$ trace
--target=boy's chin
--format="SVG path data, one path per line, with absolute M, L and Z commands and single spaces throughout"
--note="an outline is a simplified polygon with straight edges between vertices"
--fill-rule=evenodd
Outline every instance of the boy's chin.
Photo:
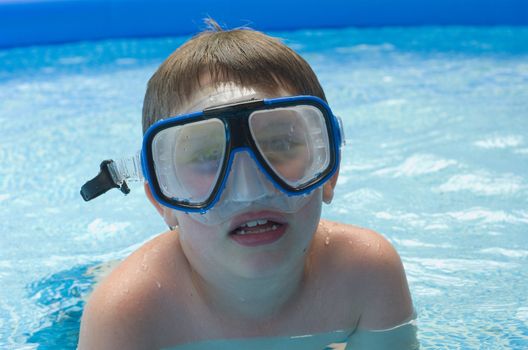
M 300 237 L 293 232 L 287 229 L 283 237 L 278 241 L 269 245 L 264 248 L 260 246 L 256 248 L 252 247 L 243 247 L 239 245 L 237 249 L 230 254 L 229 263 L 232 273 L 242 278 L 249 279 L 273 279 L 282 276 L 292 276 L 292 273 L 305 265 L 306 249 L 310 244 L 311 240 L 311 236 Z

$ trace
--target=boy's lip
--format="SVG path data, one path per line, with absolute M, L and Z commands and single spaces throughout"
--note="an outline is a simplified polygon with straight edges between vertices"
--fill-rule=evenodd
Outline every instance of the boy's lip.
M 283 214 L 277 212 L 269 211 L 256 211 L 254 212 L 249 212 L 235 216 L 232 220 L 229 227 L 229 233 L 230 233 L 237 228 L 242 225 L 248 222 L 256 220 L 266 220 L 275 222 L 279 224 L 286 224 L 287 220 Z

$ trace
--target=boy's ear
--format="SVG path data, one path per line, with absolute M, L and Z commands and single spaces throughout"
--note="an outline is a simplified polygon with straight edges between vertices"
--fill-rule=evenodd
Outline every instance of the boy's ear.
M 153 196 L 149 186 L 148 182 L 144 182 L 144 189 L 147 196 L 149 200 L 163 218 L 164 214 L 164 209 L 161 205 L 161 204 L 157 202 L 155 198 Z
M 326 204 L 330 204 L 333 198 L 334 194 L 334 189 L 336 185 L 339 173 L 339 169 L 337 169 L 337 170 L 333 176 L 323 185 L 323 200 Z
M 147 181 L 145 182 L 144 187 L 145 192 L 149 200 L 159 213 L 162 217 L 166 223 L 172 230 L 178 226 L 178 222 L 176 218 L 172 209 L 162 205 L 154 198 Z

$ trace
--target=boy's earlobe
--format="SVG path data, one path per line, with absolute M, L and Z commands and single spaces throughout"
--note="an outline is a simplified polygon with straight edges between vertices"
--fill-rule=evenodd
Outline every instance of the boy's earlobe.
M 334 189 L 336 185 L 339 173 L 339 168 L 334 175 L 323 185 L 323 200 L 326 204 L 330 204 L 333 198 L 334 194 Z

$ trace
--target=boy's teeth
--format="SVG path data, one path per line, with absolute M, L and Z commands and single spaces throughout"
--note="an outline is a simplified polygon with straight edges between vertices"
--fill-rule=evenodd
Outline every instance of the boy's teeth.
M 267 220 L 255 220 L 246 223 L 240 226 L 241 227 L 254 227 L 258 225 L 263 225 L 267 223 L 269 221 Z
M 277 229 L 279 227 L 275 224 L 270 227 L 272 228 L 268 227 L 256 230 L 246 231 L 243 229 L 237 231 L 236 233 L 239 234 L 256 234 L 265 232 L 269 231 L 273 231 Z
M 259 219 L 255 220 L 249 221 L 239 226 L 233 233 L 241 235 L 248 234 L 256 234 L 268 232 L 277 230 L 277 228 L 281 225 L 265 219 Z

